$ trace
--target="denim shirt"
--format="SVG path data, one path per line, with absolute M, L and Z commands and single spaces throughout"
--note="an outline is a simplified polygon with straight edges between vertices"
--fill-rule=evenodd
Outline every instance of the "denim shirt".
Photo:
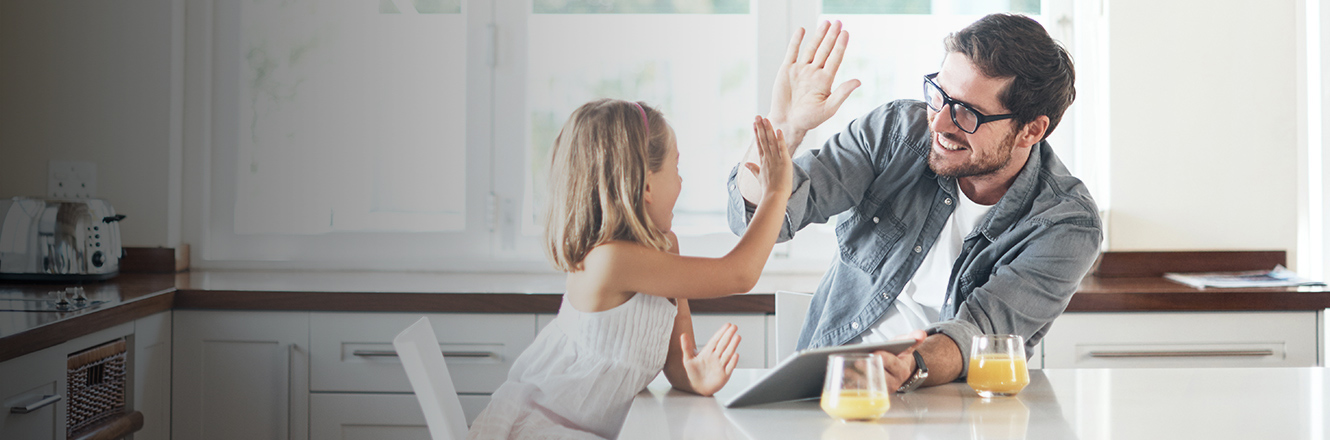
M 937 176 L 927 164 L 931 144 L 926 107 L 921 101 L 901 100 L 885 104 L 849 124 L 845 130 L 831 137 L 821 149 L 810 151 L 794 159 L 794 186 L 778 241 L 788 241 L 795 232 L 812 223 L 824 223 L 841 212 L 836 230 L 840 255 L 822 279 L 811 302 L 798 343 L 798 349 L 844 344 L 866 331 L 884 315 L 921 264 L 956 205 L 957 179 Z M 1034 145 L 1027 162 L 1005 194 L 964 239 L 960 255 L 954 263 L 939 321 L 925 330 L 930 334 L 943 333 L 955 341 L 962 355 L 961 378 L 966 374 L 974 334 L 1019 334 L 1025 338 L 1027 358 L 1061 313 L 1097 256 L 1103 233 L 1097 209 L 1085 185 L 1068 171 L 1044 140 Z M 731 230 L 742 235 L 754 213 L 737 189 L 737 165 L 729 175 L 728 217 Z

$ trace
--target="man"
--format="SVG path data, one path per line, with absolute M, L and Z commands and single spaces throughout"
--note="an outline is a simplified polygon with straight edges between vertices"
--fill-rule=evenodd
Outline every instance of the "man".
M 1074 98 L 1074 71 L 1069 54 L 1036 22 L 1020 15 L 996 14 L 985 17 L 946 38 L 946 56 L 938 73 L 920 77 L 925 102 L 906 100 L 890 102 L 857 119 L 823 146 L 795 158 L 794 188 L 780 240 L 787 240 L 799 229 L 843 213 L 837 228 L 840 255 L 822 280 L 812 301 L 798 345 L 803 348 L 911 337 L 921 342 L 900 356 L 882 353 L 890 388 L 903 393 L 921 385 L 938 385 L 965 377 L 973 335 L 1006 333 L 1024 336 L 1029 354 L 1060 315 L 1096 256 L 1103 234 L 1096 206 L 1083 183 L 1071 175 L 1045 140 Z M 802 29 L 794 37 L 775 81 L 770 119 L 784 133 L 792 153 L 807 131 L 827 120 L 859 83 L 855 79 L 831 89 L 849 37 L 839 23 L 823 23 L 801 51 Z M 760 182 L 737 166 L 730 176 L 730 228 L 741 234 L 761 192 Z M 757 162 L 755 148 L 750 148 L 743 162 Z

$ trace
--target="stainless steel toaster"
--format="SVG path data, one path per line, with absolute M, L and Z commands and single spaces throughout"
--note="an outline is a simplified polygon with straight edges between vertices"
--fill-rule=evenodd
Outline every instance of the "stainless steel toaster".
M 118 223 L 125 216 L 117 215 L 107 200 L 100 199 L 68 199 L 16 197 L 10 200 L 0 200 L 0 279 L 59 281 L 84 281 L 103 280 L 113 277 L 118 273 L 119 261 L 123 254 Z

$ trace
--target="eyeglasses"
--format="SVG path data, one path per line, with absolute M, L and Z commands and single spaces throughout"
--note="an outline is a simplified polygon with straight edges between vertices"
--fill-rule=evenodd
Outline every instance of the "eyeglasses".
M 1014 118 L 1016 114 L 985 115 L 974 109 L 967 104 L 950 98 L 934 81 L 938 73 L 925 75 L 923 84 L 925 101 L 930 109 L 936 112 L 941 112 L 944 107 L 949 107 L 951 118 L 954 124 L 963 131 L 970 134 L 974 134 L 980 126 L 984 123 Z

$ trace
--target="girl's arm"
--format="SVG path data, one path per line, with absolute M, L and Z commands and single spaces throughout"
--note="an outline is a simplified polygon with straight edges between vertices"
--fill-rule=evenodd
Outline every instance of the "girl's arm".
M 762 165 L 748 163 L 748 168 L 758 174 L 764 185 L 764 193 L 749 227 L 733 250 L 719 258 L 686 257 L 656 250 L 635 243 L 619 242 L 607 243 L 592 250 L 584 261 L 589 273 L 595 273 L 599 279 L 594 281 L 605 292 L 638 292 L 669 298 L 707 298 L 747 292 L 754 287 L 772 249 L 785 217 L 785 207 L 791 192 L 793 167 L 782 133 L 773 129 L 769 120 L 758 116 L 754 125 Z
M 692 321 L 687 299 L 677 299 L 678 311 L 675 320 L 664 370 L 666 377 L 674 388 L 705 396 L 711 396 L 726 384 L 737 364 L 739 356 L 736 351 L 741 338 L 737 334 L 737 326 L 727 323 L 717 332 L 700 352 L 695 352 Z

